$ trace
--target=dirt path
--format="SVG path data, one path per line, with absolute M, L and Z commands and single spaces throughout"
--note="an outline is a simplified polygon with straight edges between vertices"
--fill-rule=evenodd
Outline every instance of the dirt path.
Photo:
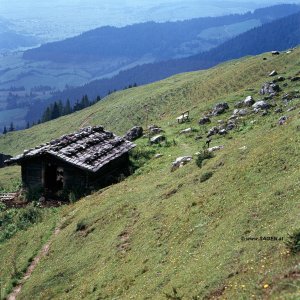
M 53 238 L 59 234 L 61 230 L 60 226 L 55 229 L 55 230 L 53 234 L 47 243 L 45 244 L 40 252 L 34 259 L 28 268 L 24 276 L 19 284 L 14 288 L 12 292 L 7 298 L 7 300 L 16 300 L 18 295 L 19 295 L 25 283 L 31 276 L 34 270 L 42 258 L 46 256 L 49 252 L 51 243 Z

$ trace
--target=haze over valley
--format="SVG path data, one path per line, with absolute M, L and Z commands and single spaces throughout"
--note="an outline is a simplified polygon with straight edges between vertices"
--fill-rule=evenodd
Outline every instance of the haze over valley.
M 231 0 L 227 1 L 215 0 L 189 0 L 185 1 L 177 0 L 158 0 L 160 1 L 146 0 L 141 1 L 131 0 L 125 1 L 115 0 L 111 1 L 107 0 L 100 1 L 94 0 L 88 0 L 84 1 L 80 0 L 55 0 L 50 2 L 33 0 L 24 1 L 14 0 L 10 1 L 0 0 L 0 16 L 9 22 L 9 28 L 19 33 L 32 35 L 45 42 L 62 39 L 76 35 L 95 28 L 108 25 L 121 27 L 126 25 L 150 21 L 160 22 L 182 20 L 207 16 L 217 16 L 235 13 L 241 13 L 258 8 L 285 2 L 281 1 L 259 0 Z M 300 3 L 296 0 L 291 3 Z
M 44 101 L 55 97 L 58 92 L 63 91 L 67 92 L 74 87 L 81 86 L 92 81 L 116 76 L 123 71 L 147 64 L 192 56 L 211 49 L 238 35 L 263 24 L 297 11 L 299 7 L 294 6 L 276 7 L 270 9 L 254 10 L 275 3 L 271 1 L 192 1 L 183 2 L 178 0 L 150 1 L 128 1 L 124 4 L 119 1 L 83 1 L 55 1 L 51 3 L 31 1 L 19 3 L 15 0 L 7 2 L 1 0 L 0 11 L 0 128 L 8 124 L 13 119 L 17 128 L 25 127 L 28 122 L 36 122 L 41 116 L 44 104 L 39 105 Z M 111 90 L 120 89 L 120 83 L 107 88 L 103 87 L 100 93 L 102 97 Z M 128 78 L 124 87 L 135 83 Z M 70 98 L 72 104 L 78 99 Z M 34 114 L 31 108 L 35 109 Z

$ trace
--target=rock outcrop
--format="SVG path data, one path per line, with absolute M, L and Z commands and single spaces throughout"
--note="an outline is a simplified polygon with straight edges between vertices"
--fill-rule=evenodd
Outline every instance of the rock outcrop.
M 143 136 L 143 128 L 139 126 L 136 126 L 134 127 L 127 132 L 124 138 L 129 141 L 133 141 Z

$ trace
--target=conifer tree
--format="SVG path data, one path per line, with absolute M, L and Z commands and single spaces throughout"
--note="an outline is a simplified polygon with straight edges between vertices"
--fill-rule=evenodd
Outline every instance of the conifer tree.
M 12 121 L 9 128 L 9 132 L 10 130 L 11 132 L 15 130 L 13 122 Z
M 64 110 L 63 114 L 66 115 L 70 114 L 72 112 L 71 103 L 70 105 L 70 101 L 71 100 L 67 99 L 64 109 Z

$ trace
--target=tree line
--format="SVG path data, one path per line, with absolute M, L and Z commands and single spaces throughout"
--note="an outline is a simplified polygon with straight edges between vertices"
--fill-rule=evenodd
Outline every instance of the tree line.
M 74 112 L 81 110 L 90 106 L 100 101 L 102 97 L 98 96 L 97 96 L 95 100 L 91 101 L 89 99 L 87 95 L 84 95 L 81 99 L 80 101 L 76 100 L 75 104 L 72 106 L 69 99 L 64 103 L 60 100 L 56 101 L 48 106 L 47 106 L 42 115 L 41 122 L 42 123 L 52 120 L 56 119 L 62 116 L 68 115 Z
M 85 95 L 80 99 L 82 100 L 77 100 L 72 106 L 69 99 L 64 103 L 60 100 L 56 101 L 45 108 L 44 113 L 43 111 L 42 116 L 37 122 L 37 123 L 34 122 L 30 125 L 29 121 L 27 122 L 26 129 L 41 123 L 47 122 L 72 113 L 81 110 L 90 106 L 100 101 L 102 97 L 98 96 L 97 96 L 95 100 L 91 101 L 89 99 L 87 95 Z M 9 132 L 15 131 L 16 129 L 12 121 L 9 127 L 5 126 L 2 132 L 3 134 L 7 134 Z

